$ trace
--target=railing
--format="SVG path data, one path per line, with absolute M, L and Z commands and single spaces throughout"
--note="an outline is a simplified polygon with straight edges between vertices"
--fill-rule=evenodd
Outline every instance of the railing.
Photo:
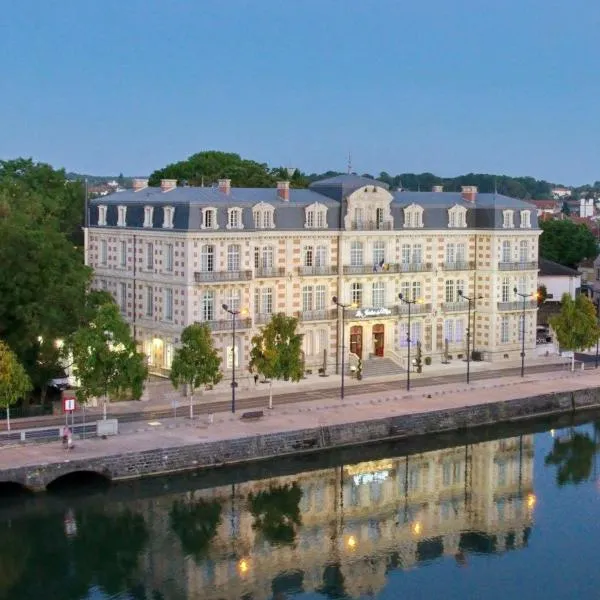
M 298 267 L 298 271 L 299 275 L 308 276 L 320 276 L 337 275 L 338 271 L 337 266 L 329 265 L 331 266 L 302 266 Z
M 443 262 L 443 270 L 448 271 L 457 271 L 472 270 L 476 267 L 474 261 L 454 261 L 450 262 Z
M 254 320 L 255 324 L 266 324 L 270 322 L 272 317 L 274 313 L 256 313 L 254 316 Z
M 233 327 L 233 318 L 228 319 L 214 320 L 201 322 L 201 324 L 206 324 L 212 332 L 225 331 L 232 331 Z M 252 318 L 236 318 L 236 330 L 249 329 L 252 327 Z
M 252 271 L 248 270 L 239 270 L 235 271 L 203 271 L 194 273 L 194 278 L 196 283 L 217 282 L 246 281 L 252 279 Z
M 538 265 L 537 261 L 533 261 L 515 262 L 513 261 L 509 262 L 505 262 L 503 261 L 498 263 L 498 269 L 502 271 L 509 271 L 532 270 L 538 270 Z
M 399 268 L 401 272 L 426 272 L 432 270 L 432 263 L 413 262 L 415 263 L 400 263 Z
M 390 222 L 366 221 L 351 221 L 351 229 L 359 231 L 369 231 L 376 230 L 391 231 L 393 228 L 393 224 Z
M 273 277 L 281 277 L 285 276 L 285 267 L 257 267 L 254 272 L 256 277 L 268 278 Z
M 310 311 L 299 311 L 294 315 L 301 321 L 315 321 L 332 320 L 337 318 L 337 308 L 335 309 L 312 310 Z
M 373 274 L 400 273 L 400 265 L 387 263 L 382 266 L 376 265 L 343 265 L 343 272 L 345 275 L 368 274 Z
M 442 310 L 445 312 L 464 312 L 468 311 L 468 302 L 466 301 L 458 302 L 450 302 L 442 303 Z
M 497 307 L 499 311 L 512 311 L 523 310 L 523 303 L 526 310 L 537 309 L 538 305 L 537 300 L 526 300 L 525 302 L 518 300 L 520 301 L 500 302 L 497 303 Z
M 430 313 L 432 309 L 432 305 L 423 303 L 416 303 L 410 305 L 410 309 L 411 315 L 415 315 L 424 314 Z M 404 315 L 408 315 L 408 310 L 409 304 L 403 303 L 397 307 L 397 314 Z

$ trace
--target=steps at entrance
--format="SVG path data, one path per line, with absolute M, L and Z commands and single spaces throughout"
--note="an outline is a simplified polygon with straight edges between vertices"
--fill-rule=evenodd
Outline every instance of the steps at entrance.
M 391 359 L 383 357 L 365 359 L 363 362 L 363 377 L 375 377 L 398 374 L 404 371 L 403 369 Z

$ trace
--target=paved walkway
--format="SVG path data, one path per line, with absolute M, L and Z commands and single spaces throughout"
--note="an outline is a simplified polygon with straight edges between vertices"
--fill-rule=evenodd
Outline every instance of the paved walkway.
M 210 424 L 206 417 L 201 420 L 189 420 L 129 423 L 121 431 L 130 435 L 121 435 L 104 440 L 96 438 L 76 442 L 76 449 L 67 455 L 60 443 L 0 448 L 0 470 L 22 466 L 40 465 L 57 462 L 163 448 L 167 453 L 170 448 L 207 441 L 229 440 L 252 435 L 259 435 L 401 415 L 478 405 L 554 392 L 597 387 L 600 382 L 599 373 L 595 371 L 588 371 L 543 373 L 535 375 L 478 381 L 469 386 L 457 387 L 456 383 L 419 388 L 411 393 L 370 394 L 354 396 L 343 402 L 337 399 L 322 403 L 298 403 L 267 411 L 263 419 L 252 422 L 243 422 L 238 415 L 220 413 Z

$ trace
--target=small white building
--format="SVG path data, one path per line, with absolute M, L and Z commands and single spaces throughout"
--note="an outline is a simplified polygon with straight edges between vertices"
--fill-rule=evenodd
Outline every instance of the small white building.
M 540 258 L 539 263 L 538 285 L 546 287 L 547 293 L 547 302 L 560 302 L 564 293 L 568 293 L 574 300 L 581 288 L 581 275 L 578 271 L 555 262 Z

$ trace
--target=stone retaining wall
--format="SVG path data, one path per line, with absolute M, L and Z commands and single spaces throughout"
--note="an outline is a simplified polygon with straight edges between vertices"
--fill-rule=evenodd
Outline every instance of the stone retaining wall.
M 173 473 L 200 468 L 211 467 L 347 446 L 436 433 L 535 417 L 600 407 L 600 388 L 591 388 L 466 407 L 385 418 L 323 427 L 253 436 L 225 441 L 206 442 L 192 445 L 63 462 L 34 467 L 18 467 L 0 472 L 0 482 L 12 482 L 19 483 L 35 491 L 41 491 L 56 478 L 77 471 L 94 471 L 114 481 Z

